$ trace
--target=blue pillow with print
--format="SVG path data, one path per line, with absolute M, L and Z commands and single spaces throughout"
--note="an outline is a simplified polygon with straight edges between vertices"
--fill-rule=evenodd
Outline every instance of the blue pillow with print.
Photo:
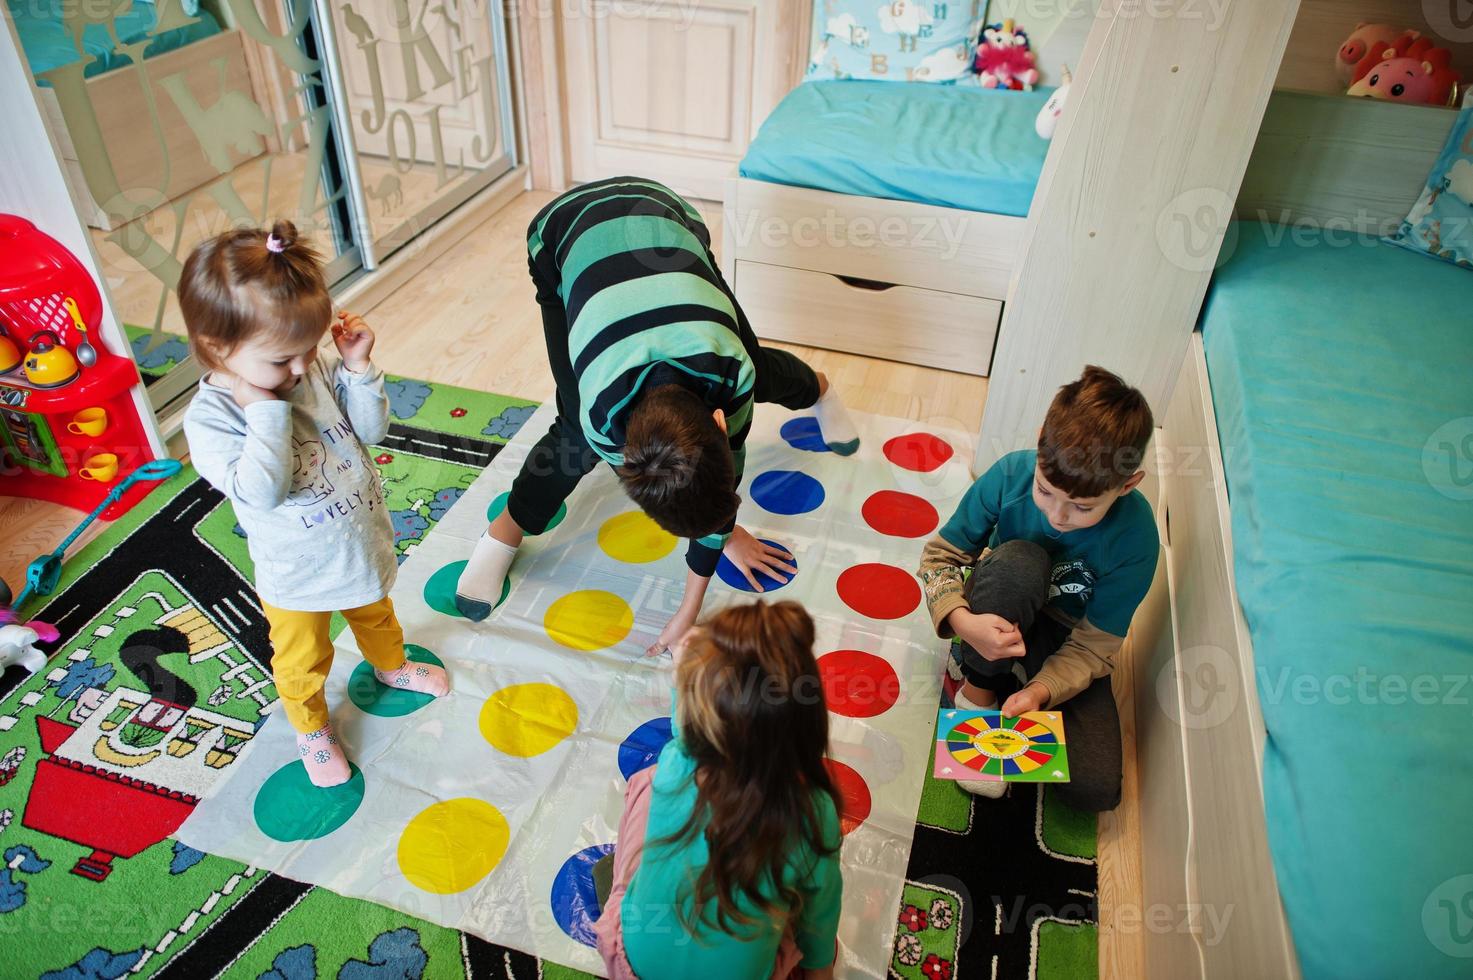
M 811 54 L 807 79 L 866 79 L 904 81 L 952 82 L 968 76 L 973 45 L 985 3 L 977 0 L 815 0 Z
M 1462 109 L 1416 203 L 1396 232 L 1385 238 L 1387 242 L 1473 269 L 1473 104 Z

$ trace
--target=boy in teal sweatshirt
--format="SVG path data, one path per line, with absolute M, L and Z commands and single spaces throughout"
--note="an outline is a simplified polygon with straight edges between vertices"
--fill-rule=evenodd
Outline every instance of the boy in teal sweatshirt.
M 1119 803 L 1122 765 L 1119 722 L 1109 677 L 1133 615 L 1152 583 L 1160 547 L 1150 503 L 1136 489 L 1144 476 L 1141 466 L 1153 428 L 1152 414 L 1142 394 L 1105 369 L 1089 366 L 1078 380 L 1060 389 L 1046 414 L 1037 449 L 1009 453 L 973 483 L 953 516 L 926 545 L 919 572 L 938 636 L 958 638 L 953 674 L 963 681 L 953 700 L 960 709 L 1000 709 L 1008 716 L 1057 707 L 1064 717 L 1073 781 L 1060 794 L 1090 812 L 1113 809 Z M 1001 796 L 1006 783 L 964 780 L 963 787 L 980 795 Z M 1020 688 L 1014 665 L 1021 665 L 1024 682 Z

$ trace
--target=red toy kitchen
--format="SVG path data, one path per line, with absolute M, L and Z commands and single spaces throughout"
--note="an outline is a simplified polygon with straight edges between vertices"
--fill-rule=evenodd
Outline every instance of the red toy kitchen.
M 44 499 L 88 512 L 100 504 L 114 486 L 139 465 L 156 457 L 132 390 L 142 383 L 132 359 L 111 353 L 101 342 L 102 298 L 94 280 L 73 254 L 24 218 L 0 213 L 0 495 Z M 119 516 L 150 488 L 141 484 L 100 515 L 107 521 Z

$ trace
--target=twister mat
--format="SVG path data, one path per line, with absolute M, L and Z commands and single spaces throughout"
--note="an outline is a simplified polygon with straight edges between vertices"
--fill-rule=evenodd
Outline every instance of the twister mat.
M 642 654 L 678 605 L 685 574 L 682 544 L 637 513 L 604 467 L 583 481 L 557 525 L 523 545 L 502 604 L 487 622 L 475 625 L 455 615 L 450 598 L 461 564 L 553 411 L 543 407 L 402 565 L 394 596 L 414 656 L 446 664 L 456 690 L 434 702 L 365 684 L 366 668 L 344 632 L 327 689 L 336 725 L 358 769 L 349 784 L 328 793 L 308 790 L 288 725 L 274 716 L 257 733 L 223 785 L 217 784 L 176 835 L 183 844 L 393 908 L 564 964 L 597 971 L 591 924 L 599 913 L 590 868 L 613 847 L 627 776 L 651 762 L 669 735 L 670 659 Z M 832 767 L 844 796 L 845 914 L 840 928 L 841 966 L 851 976 L 885 976 L 922 782 L 930 765 L 941 658 L 914 573 L 922 543 L 969 485 L 964 436 L 882 417 L 857 417 L 864 443 L 856 457 L 841 458 L 820 449 L 813 420 L 767 408 L 749 440 L 742 523 L 794 553 L 799 573 L 767 595 L 802 601 L 816 619 L 823 686 L 832 712 Z M 728 566 L 712 584 L 707 609 L 749 598 Z

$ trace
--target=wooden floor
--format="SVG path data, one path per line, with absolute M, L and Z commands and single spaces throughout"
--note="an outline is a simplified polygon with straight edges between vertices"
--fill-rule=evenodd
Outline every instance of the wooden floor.
M 554 391 L 542 344 L 540 318 L 527 275 L 524 229 L 552 194 L 527 192 L 381 304 L 364 312 L 379 336 L 374 360 L 398 374 L 507 394 L 546 400 Z M 849 406 L 860 411 L 918 420 L 973 434 L 979 427 L 987 386 L 986 379 L 843 354 L 788 346 L 831 379 Z M 1099 827 L 1100 976 L 1133 980 L 1145 974 L 1140 930 L 1123 931 L 1113 926 L 1121 909 L 1132 910 L 1126 921 L 1140 922 L 1139 824 L 1136 785 L 1131 665 L 1127 656 L 1117 672 L 1115 687 L 1121 710 L 1126 768 L 1125 797 L 1118 811 L 1101 817 Z M 77 519 L 76 513 L 59 508 L 0 498 L 0 575 L 15 586 L 28 559 L 54 546 Z M 702 208 L 718 243 L 720 208 Z

